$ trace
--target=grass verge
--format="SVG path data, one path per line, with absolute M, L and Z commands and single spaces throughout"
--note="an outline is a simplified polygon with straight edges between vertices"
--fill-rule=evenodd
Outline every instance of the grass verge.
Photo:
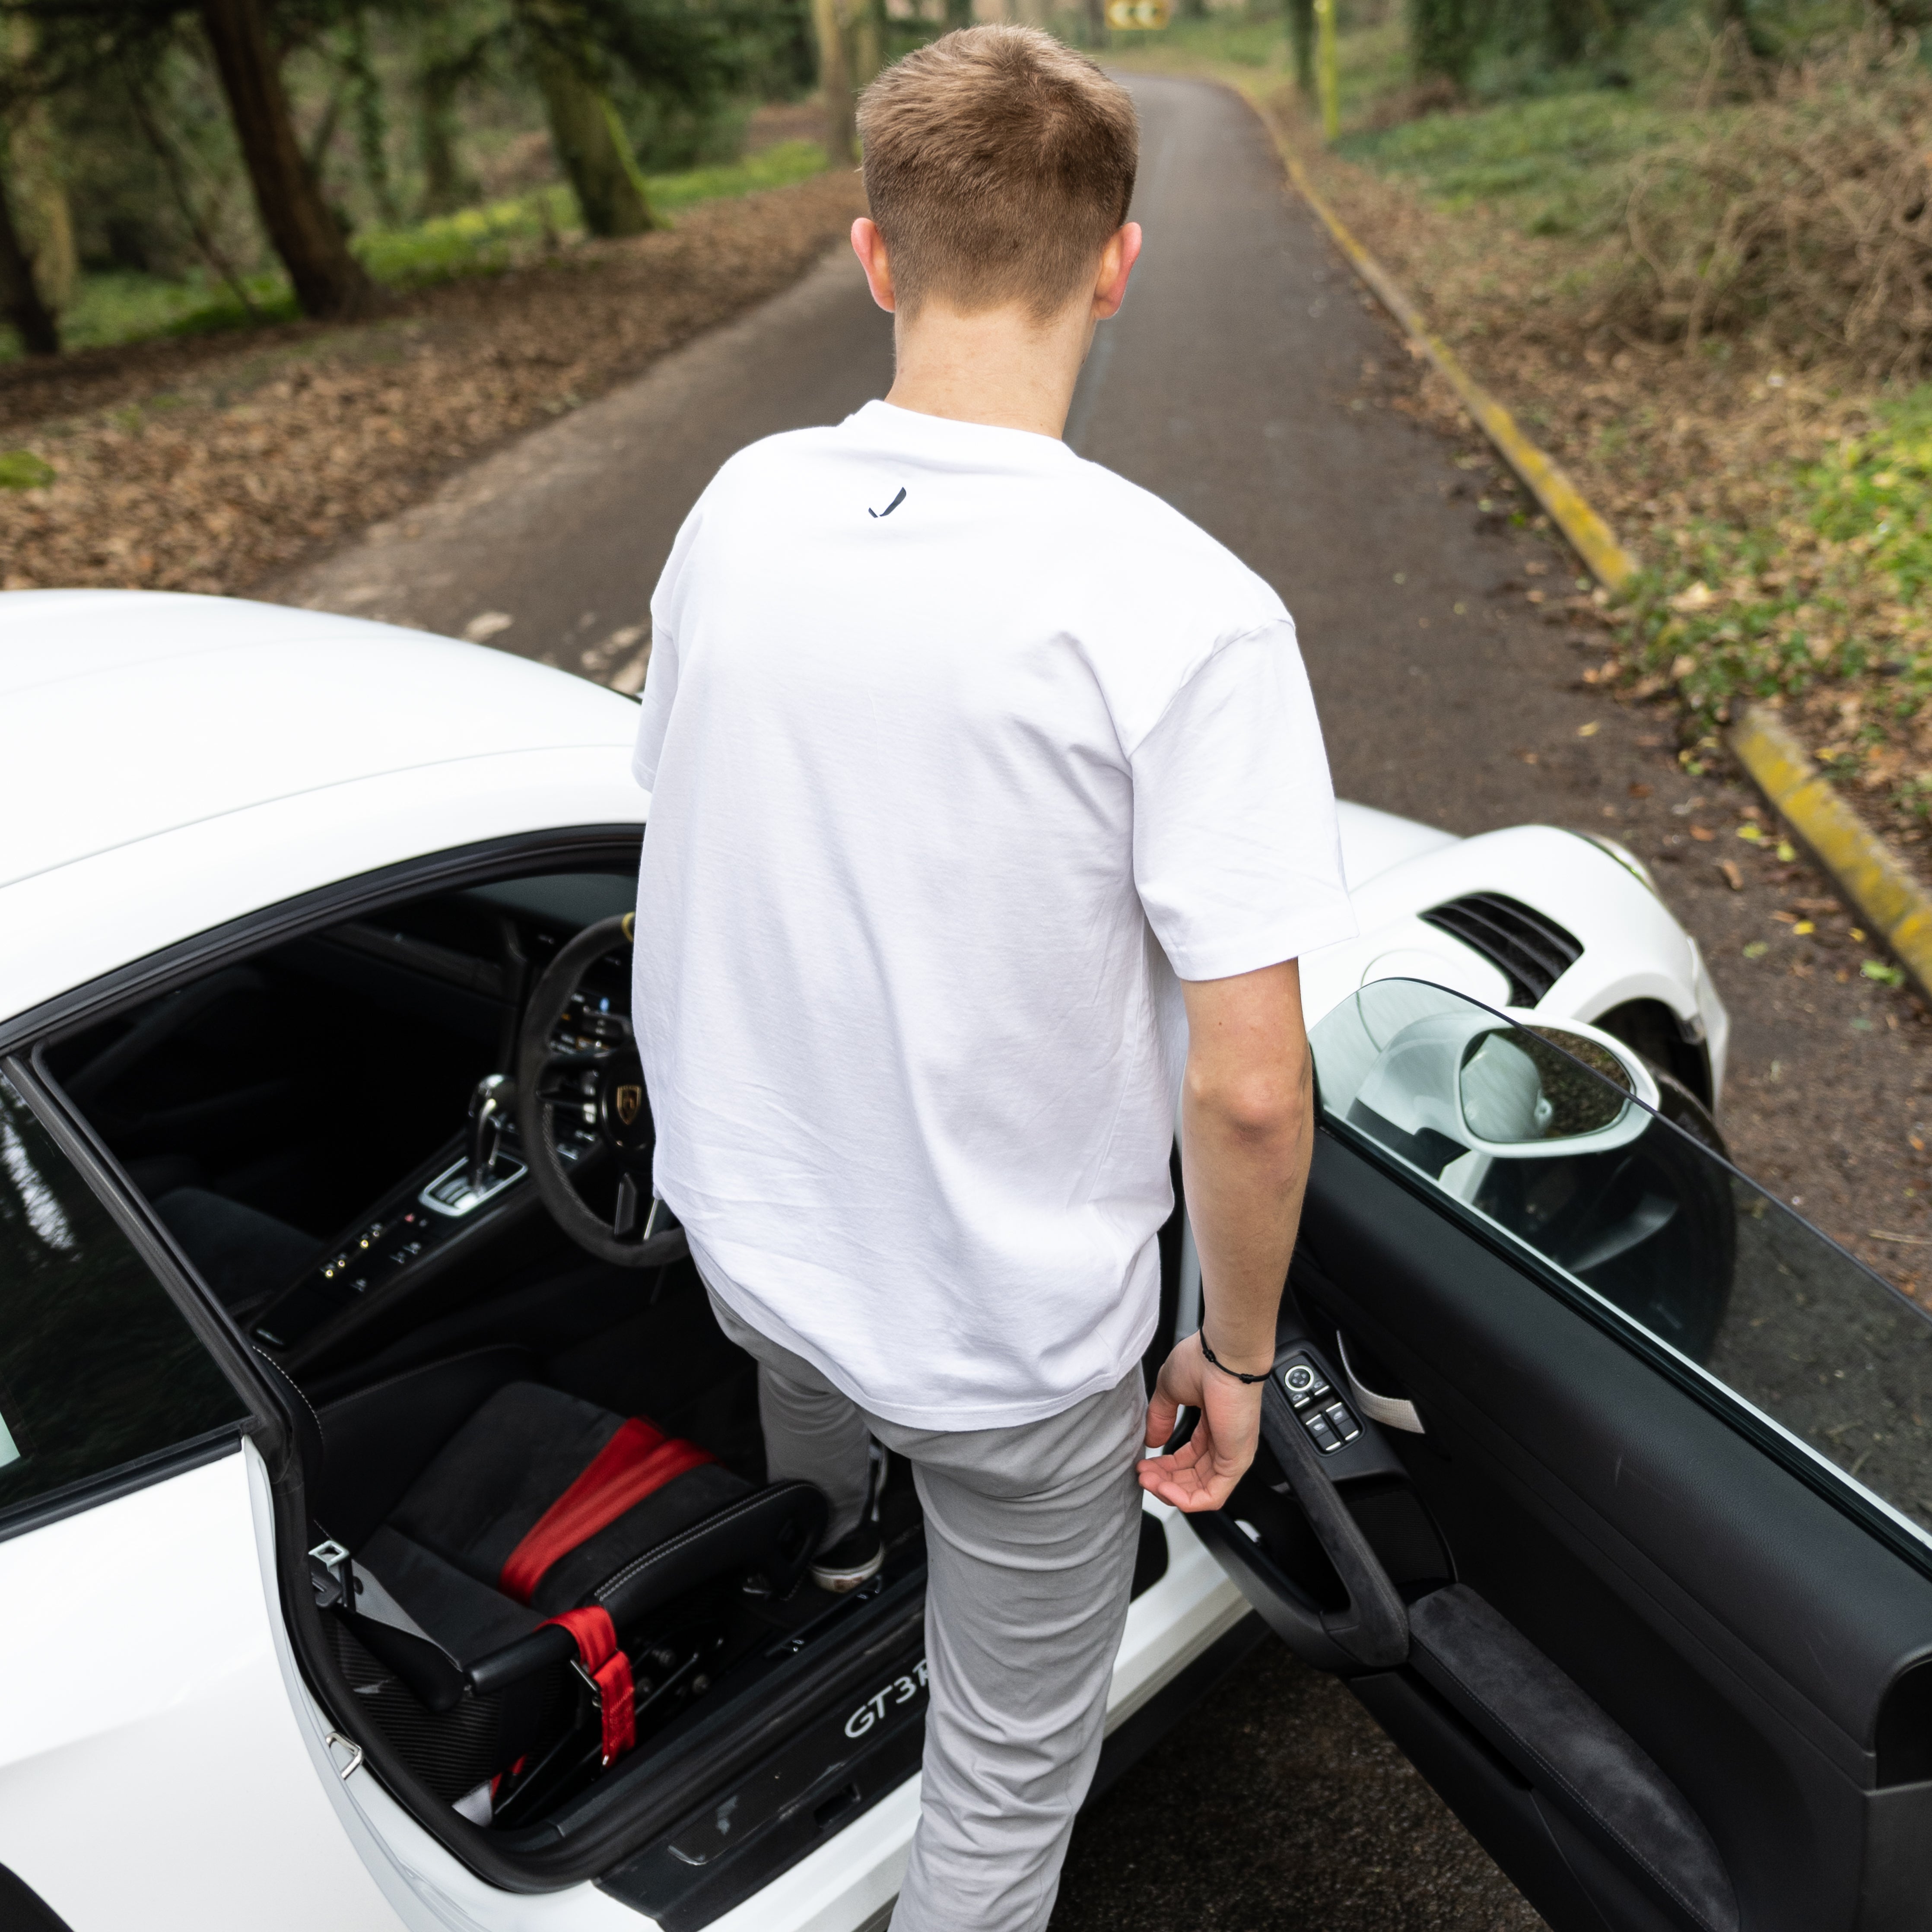
M 1932 386 L 1922 381 L 1932 316 L 1892 214 L 1927 194 L 1932 77 L 1892 49 L 1848 43 L 1750 98 L 1688 96 L 1683 50 L 1624 87 L 1558 76 L 1541 95 L 1406 115 L 1387 28 L 1342 37 L 1344 136 L 1325 148 L 1281 58 L 1227 58 L 1205 34 L 1136 52 L 1122 64 L 1211 74 L 1240 88 L 1285 130 L 1322 190 L 1477 376 L 1567 470 L 1646 568 L 1620 612 L 1570 600 L 1586 682 L 1676 710 L 1684 764 L 1698 773 L 1719 756 L 1718 729 L 1750 700 L 1778 703 L 1823 766 L 1926 864 L 1932 822 Z M 1423 386 L 1425 409 L 1451 428 L 1460 412 L 1432 376 Z

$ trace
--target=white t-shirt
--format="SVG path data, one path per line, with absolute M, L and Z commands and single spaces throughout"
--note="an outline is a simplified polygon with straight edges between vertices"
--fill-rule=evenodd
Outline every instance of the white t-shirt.
M 634 772 L 652 796 L 640 878 L 634 1014 L 658 1135 L 655 1178 L 712 1285 L 747 1323 L 808 1359 L 865 1408 L 904 1425 L 958 1430 L 1040 1420 L 1121 1380 L 1152 1339 L 1184 1032 L 1175 982 L 1241 974 L 1353 934 L 1324 748 L 1290 618 L 1268 586 L 1168 506 L 1044 436 L 931 417 L 874 401 L 837 427 L 773 436 L 729 460 L 688 516 L 658 585 Z

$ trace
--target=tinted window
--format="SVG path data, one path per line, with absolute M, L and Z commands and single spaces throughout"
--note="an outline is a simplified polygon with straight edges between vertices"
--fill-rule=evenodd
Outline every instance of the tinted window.
M 243 1416 L 240 1400 L 105 1209 L 26 1108 L 15 1088 L 0 1075 L 0 1515 L 16 1505 L 203 1434 Z
M 1607 1304 L 1744 1402 L 1814 1466 L 1821 1458 L 1922 1533 L 1932 1529 L 1932 1319 L 1690 1136 L 1650 1111 L 1657 1097 L 1644 1066 L 1627 1049 L 1562 1023 L 1529 1028 L 1431 985 L 1393 980 L 1375 982 L 1322 1019 L 1310 1034 L 1324 1112 L 1426 1179 L 1449 1204 L 1533 1250 L 1599 1305 Z

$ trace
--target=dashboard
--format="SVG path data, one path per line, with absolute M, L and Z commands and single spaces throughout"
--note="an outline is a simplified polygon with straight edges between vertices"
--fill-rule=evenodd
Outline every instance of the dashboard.
M 585 927 L 635 907 L 634 872 L 543 874 L 424 896 L 295 939 L 53 1045 L 48 1066 L 248 1333 L 288 1365 L 307 1367 L 404 1317 L 488 1283 L 536 1250 L 554 1253 L 560 1236 L 542 1210 L 507 1104 L 491 1125 L 488 1168 L 477 1185 L 469 1116 L 482 1082 L 511 1072 L 524 1006 L 552 959 Z M 627 1045 L 631 1037 L 628 946 L 594 961 L 550 1036 L 557 1049 Z M 221 1288 L 216 1267 L 176 1228 L 167 1203 L 185 1190 L 230 1216 L 279 1230 L 237 1288 Z M 560 1159 L 593 1194 L 598 1184 L 596 1109 L 586 1104 L 582 1119 L 560 1107 L 550 1116 Z

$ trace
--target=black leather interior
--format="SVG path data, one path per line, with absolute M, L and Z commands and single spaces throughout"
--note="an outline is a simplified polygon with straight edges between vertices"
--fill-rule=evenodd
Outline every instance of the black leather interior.
M 319 1521 L 351 1550 L 358 1547 L 400 1502 L 404 1493 L 441 1448 L 496 1389 L 534 1372 L 530 1357 L 520 1348 L 482 1348 L 394 1376 L 327 1404 L 326 1461 L 319 1480 L 312 1485 L 311 1508 Z
M 454 1796 L 527 1750 L 570 1692 L 560 1672 L 574 1652 L 569 1642 L 518 1646 L 552 1616 L 584 1604 L 605 1608 L 623 1645 L 647 1640 L 653 1615 L 702 1588 L 749 1576 L 758 1588 L 782 1594 L 796 1585 L 823 1532 L 826 1504 L 820 1491 L 800 1482 L 760 1486 L 710 1460 L 679 1473 L 550 1564 L 523 1602 L 501 1585 L 506 1561 L 623 1426 L 622 1416 L 542 1381 L 524 1351 L 502 1346 L 408 1370 L 329 1404 L 319 1412 L 322 1464 L 310 1490 L 318 1528 L 352 1551 L 355 1603 L 334 1612 L 372 1694 L 383 1696 L 399 1748 L 419 1750 L 428 1774 Z
M 252 1297 L 283 1288 L 316 1256 L 318 1244 L 314 1238 L 258 1208 L 197 1186 L 178 1186 L 153 1201 L 154 1210 L 224 1306 L 232 1308 Z
M 427 1634 L 462 1665 L 481 1659 L 565 1609 L 602 1600 L 622 1627 L 678 1594 L 735 1569 L 768 1568 L 788 1586 L 811 1552 L 824 1502 L 808 1485 L 783 1484 L 763 1490 L 711 1461 L 676 1476 L 550 1566 L 525 1604 L 502 1591 L 499 1578 L 512 1551 L 616 1433 L 624 1419 L 598 1406 L 532 1379 L 518 1350 L 487 1349 L 398 1376 L 328 1406 L 320 1413 L 327 1468 L 316 1496 L 318 1519 Z
M 1699 1932 L 1736 1932 L 1739 1922 L 1735 1894 L 1721 1858 L 1696 1814 L 1646 1752 L 1563 1672 L 1468 1587 L 1456 1584 L 1424 1597 L 1410 1608 L 1411 1658 L 1418 1673 L 1532 1785 L 1556 1795 L 1582 1826 L 1634 1865 L 1676 1915 Z

